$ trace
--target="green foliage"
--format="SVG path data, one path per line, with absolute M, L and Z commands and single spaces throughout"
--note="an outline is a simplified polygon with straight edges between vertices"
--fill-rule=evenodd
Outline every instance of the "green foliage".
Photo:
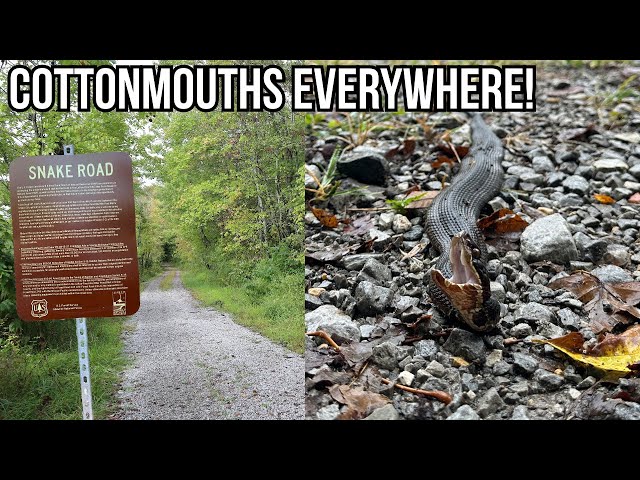
M 395 212 L 401 214 L 406 214 L 406 207 L 415 201 L 419 200 L 425 196 L 427 192 L 414 196 L 405 198 L 400 200 L 394 199 L 389 199 L 385 201 L 391 208 Z
M 232 313 L 236 321 L 299 353 L 304 352 L 304 305 L 301 294 L 304 290 L 304 278 L 301 274 L 302 266 L 298 253 L 281 245 L 271 250 L 270 255 L 253 265 L 233 266 L 224 263 L 223 258 L 210 269 L 202 268 L 188 268 L 182 277 L 186 287 L 193 291 L 197 298 L 206 305 L 213 306 Z
M 0 419 L 81 419 L 82 412 L 78 368 L 78 357 L 75 336 L 75 324 L 70 319 L 52 322 L 28 324 L 33 333 L 40 331 L 41 336 L 35 340 L 27 342 L 13 335 L 0 339 Z M 120 338 L 123 324 L 123 319 L 113 318 L 109 319 L 89 319 L 87 331 L 89 336 L 94 418 L 105 418 L 116 409 L 114 397 L 120 374 L 126 363 L 122 351 Z
M 8 327 L 9 331 L 15 331 L 19 326 L 19 322 L 17 319 L 15 297 L 15 286 L 13 248 L 11 225 L 9 221 L 3 217 L 0 212 L 0 328 L 6 323 Z
M 603 106 L 608 107 L 615 106 L 628 98 L 636 97 L 640 96 L 640 93 L 637 88 L 632 85 L 638 76 L 639 75 L 632 75 L 623 81 L 617 89 L 605 96 L 602 102 Z

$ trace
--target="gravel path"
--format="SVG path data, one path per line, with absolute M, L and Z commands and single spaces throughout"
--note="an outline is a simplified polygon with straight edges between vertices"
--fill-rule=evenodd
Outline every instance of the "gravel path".
M 304 419 L 304 361 L 302 357 L 233 322 L 230 315 L 200 306 L 182 284 L 177 271 L 172 288 L 164 292 L 158 287 L 163 277 L 152 280 L 142 294 L 141 309 L 128 322 L 125 335 L 125 353 L 134 357 L 131 365 L 124 373 L 123 383 L 119 395 L 122 419 Z

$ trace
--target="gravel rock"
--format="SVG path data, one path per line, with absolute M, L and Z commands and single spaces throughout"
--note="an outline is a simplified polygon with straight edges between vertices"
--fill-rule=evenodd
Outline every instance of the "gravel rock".
M 628 164 L 623 161 L 619 159 L 611 158 L 608 158 L 595 161 L 593 165 L 597 171 L 607 173 L 611 172 L 624 171 L 628 169 Z
M 532 161 L 532 167 L 535 173 L 540 173 L 553 172 L 555 171 L 555 167 L 552 161 L 548 157 L 544 156 L 535 156 Z
M 317 413 L 315 417 L 319 420 L 335 420 L 339 416 L 340 412 L 339 406 L 337 403 L 333 403 L 320 408 Z
M 392 272 L 388 267 L 377 260 L 370 257 L 366 262 L 356 280 L 359 282 L 368 281 L 379 286 L 385 286 L 392 280 Z
M 533 374 L 538 366 L 538 361 L 533 357 L 529 355 L 523 353 L 517 352 L 513 352 L 513 363 L 516 368 L 520 371 L 526 374 Z
M 451 415 L 446 420 L 480 420 L 481 418 L 473 409 L 473 408 L 468 405 L 462 405 Z
M 365 417 L 364 420 L 400 420 L 401 417 L 393 405 L 388 404 L 384 406 L 379 408 L 378 408 L 372 412 L 369 416 Z
M 337 163 L 337 170 L 341 173 L 363 183 L 375 185 L 384 185 L 389 172 L 389 166 L 387 160 L 380 153 L 375 150 L 361 147 L 357 147 L 350 152 L 344 153 Z
M 371 360 L 379 366 L 388 370 L 395 370 L 398 366 L 398 362 L 396 355 L 398 350 L 397 346 L 390 342 L 385 342 L 373 347 Z
M 511 328 L 509 332 L 511 336 L 518 338 L 523 338 L 528 336 L 533 333 L 531 326 L 524 322 L 518 324 Z
M 424 232 L 423 227 L 419 226 L 421 225 L 417 225 L 415 226 L 414 226 L 403 235 L 403 238 L 408 241 L 419 241 L 423 236 Z
M 407 217 L 403 215 L 397 214 L 394 219 L 393 224 L 393 228 L 394 232 L 399 233 L 403 233 L 407 232 L 412 228 L 412 224 Z
M 382 254 L 368 253 L 364 254 L 359 254 L 351 255 L 343 257 L 342 262 L 346 270 L 361 270 L 364 266 L 367 261 L 371 259 L 375 259 L 378 260 L 382 259 Z
M 517 405 L 514 409 L 511 418 L 513 420 L 530 420 L 529 416 L 528 415 L 528 409 L 526 406 L 522 405 Z
M 504 303 L 505 302 L 506 294 L 504 287 L 499 283 L 495 282 L 490 282 L 490 287 L 492 296 L 497 300 L 500 302 Z
M 559 389 L 564 383 L 564 378 L 560 376 L 542 369 L 539 369 L 534 372 L 533 379 L 538 382 L 541 387 L 546 391 L 555 391 Z
M 501 362 L 503 357 L 503 353 L 502 350 L 496 349 L 494 349 L 488 354 L 486 358 L 485 365 L 490 368 L 492 367 L 499 362 Z
M 312 164 L 313 165 L 305 165 L 305 188 L 317 188 L 317 183 L 309 173 L 306 173 L 310 171 L 316 176 L 315 177 L 321 180 L 322 178 L 322 174 L 320 170 L 317 166 Z
M 581 318 L 569 308 L 563 308 L 558 311 L 557 315 L 559 322 L 563 327 L 575 330 L 579 329 L 581 324 Z
M 392 227 L 395 216 L 395 213 L 391 212 L 382 212 L 378 220 L 378 225 L 382 230 L 386 230 Z
M 627 265 L 630 261 L 631 254 L 629 252 L 628 248 L 624 246 L 615 244 L 611 244 L 607 246 L 607 249 L 603 256 L 603 261 L 604 261 L 612 265 L 623 267 Z
M 311 295 L 307 293 L 306 295 L 305 293 L 305 309 L 309 310 L 313 310 L 321 306 L 322 306 L 323 302 L 317 297 L 313 295 Z
M 590 183 L 584 178 L 580 176 L 575 175 L 571 175 L 565 179 L 562 183 L 562 185 L 567 191 L 581 195 L 585 195 L 589 191 L 590 187 Z
M 585 378 L 575 387 L 579 390 L 584 390 L 589 388 L 596 384 L 596 378 L 592 376 L 589 376 Z
M 514 313 L 514 321 L 518 323 L 531 321 L 540 322 L 550 322 L 553 318 L 553 313 L 545 306 L 539 303 L 534 302 L 530 302 L 520 306 Z
M 556 263 L 567 263 L 578 258 L 578 253 L 574 241 L 567 224 L 566 220 L 559 214 L 554 214 L 549 216 L 538 219 L 528 226 L 523 232 L 521 238 L 521 252 L 526 261 L 533 262 L 547 260 Z
M 477 412 L 481 418 L 485 418 L 489 415 L 503 409 L 506 405 L 498 393 L 497 389 L 495 387 L 491 387 L 478 401 Z
M 336 343 L 340 344 L 346 342 L 356 342 L 360 340 L 360 330 L 358 324 L 342 311 L 332 305 L 322 305 L 313 311 L 305 315 L 306 332 L 322 330 L 328 333 Z
M 411 372 L 407 371 L 403 371 L 398 375 L 397 379 L 399 384 L 407 386 L 411 386 L 414 380 L 415 376 Z
M 432 360 L 438 352 L 439 348 L 434 340 L 421 340 L 414 345 L 414 355 L 418 355 L 422 357 L 427 360 Z
M 442 347 L 455 356 L 459 356 L 470 362 L 477 361 L 484 361 L 486 354 L 486 348 L 482 337 L 474 333 L 462 329 L 454 328 L 447 340 Z
M 391 303 L 394 295 L 392 290 L 388 288 L 376 285 L 368 281 L 364 281 L 359 283 L 356 288 L 355 297 L 357 304 L 357 308 L 360 313 L 366 315 L 374 315 L 384 313 Z
M 623 269 L 618 266 L 612 265 L 601 265 L 590 272 L 603 282 L 613 283 L 626 282 L 632 282 L 633 278 L 631 274 L 627 271 Z

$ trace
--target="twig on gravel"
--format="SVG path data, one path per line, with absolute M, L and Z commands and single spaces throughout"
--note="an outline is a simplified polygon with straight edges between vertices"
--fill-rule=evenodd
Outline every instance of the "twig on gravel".
M 306 335 L 311 336 L 315 336 L 320 337 L 327 341 L 328 344 L 337 351 L 340 351 L 340 348 L 330 336 L 329 334 L 323 331 L 313 331 L 315 332 L 310 332 L 306 333 Z
M 382 382 L 388 385 L 392 385 L 397 388 L 411 393 L 424 395 L 435 398 L 440 401 L 447 405 L 453 400 L 451 396 L 447 393 L 443 391 L 436 391 L 438 390 L 430 391 L 417 389 L 394 383 L 387 379 L 381 378 Z
M 459 163 L 461 163 L 461 160 L 454 145 L 450 142 L 448 141 L 447 143 L 451 149 L 453 151 L 458 162 Z
M 368 208 L 350 208 L 346 209 L 347 212 L 358 211 L 381 211 L 392 210 L 392 208 L 390 207 L 370 207 Z

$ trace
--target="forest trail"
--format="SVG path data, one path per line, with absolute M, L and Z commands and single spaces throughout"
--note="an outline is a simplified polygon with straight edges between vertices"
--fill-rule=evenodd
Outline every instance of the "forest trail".
M 123 376 L 123 381 L 118 397 L 120 407 L 116 418 L 125 419 L 304 419 L 304 361 L 303 357 L 232 321 L 230 315 L 200 305 L 184 287 L 180 278 L 180 272 L 176 272 L 170 290 L 161 290 L 160 283 L 170 270 L 149 283 L 141 295 L 141 309 L 126 323 L 124 336 L 125 350 L 131 361 Z

